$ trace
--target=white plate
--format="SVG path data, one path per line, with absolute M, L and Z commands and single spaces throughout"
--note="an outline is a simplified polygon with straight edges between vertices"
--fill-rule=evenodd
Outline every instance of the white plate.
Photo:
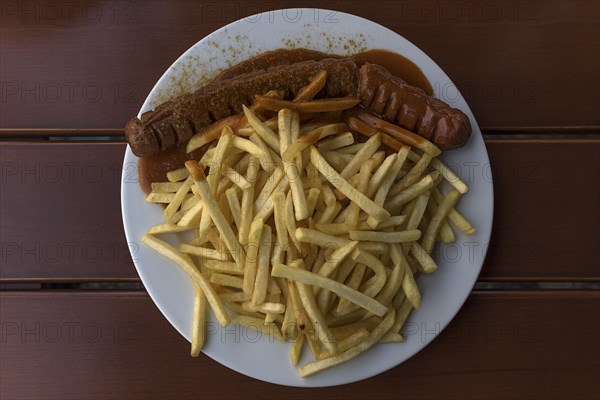
M 164 74 L 152 90 L 141 109 L 140 114 L 168 98 L 203 85 L 220 70 L 265 51 L 285 47 L 304 47 L 331 53 L 344 54 L 375 48 L 387 49 L 407 57 L 419 66 L 432 84 L 436 96 L 465 112 L 470 119 L 474 131 L 467 145 L 460 149 L 447 152 L 443 158 L 471 188 L 461 200 L 459 210 L 479 229 L 475 235 L 468 237 L 457 233 L 457 244 L 438 248 L 435 257 L 439 267 L 436 273 L 418 280 L 423 297 L 420 309 L 411 315 L 404 330 L 405 343 L 378 345 L 350 362 L 307 379 L 300 378 L 296 369 L 291 366 L 288 354 L 289 344 L 270 343 L 267 337 L 258 337 L 255 332 L 234 326 L 221 330 L 213 319 L 209 327 L 209 337 L 204 352 L 220 363 L 243 374 L 262 380 L 283 385 L 320 387 L 349 383 L 376 375 L 405 361 L 431 342 L 451 320 L 465 301 L 478 277 L 490 239 L 493 209 L 493 191 L 489 161 L 482 135 L 470 109 L 450 79 L 435 62 L 410 42 L 392 31 L 371 21 L 345 13 L 319 9 L 290 9 L 264 13 L 236 21 L 202 39 L 182 55 Z M 178 267 L 139 242 L 144 232 L 154 225 L 162 222 L 162 209 L 146 202 L 137 181 L 137 159 L 127 146 L 124 162 L 121 198 L 124 228 L 135 265 L 145 287 L 158 308 L 174 327 L 189 341 L 191 336 L 193 288 L 189 279 Z M 300 364 L 306 363 L 311 356 L 304 354 Z

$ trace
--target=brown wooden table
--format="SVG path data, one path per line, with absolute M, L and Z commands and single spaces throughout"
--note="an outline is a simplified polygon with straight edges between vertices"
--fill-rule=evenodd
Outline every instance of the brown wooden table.
M 463 1 L 278 1 L 262 3 L 247 1 L 31 1 L 2 1 L 0 22 L 1 136 L 0 399 L 8 399 L 317 398 L 398 398 L 518 399 L 545 398 L 600 399 L 600 252 L 600 139 L 600 14 L 597 0 L 555 1 L 504 0 Z M 283 7 L 318 6 L 357 14 L 387 26 L 413 42 L 439 63 L 463 92 L 484 132 L 495 177 L 495 211 L 492 241 L 479 282 L 459 314 L 432 344 L 403 364 L 379 376 L 355 384 L 317 390 L 288 388 L 260 382 L 233 372 L 203 355 L 196 359 L 188 357 L 188 344 L 164 319 L 141 286 L 129 255 L 121 222 L 119 198 L 124 141 L 122 128 L 126 120 L 136 114 L 149 90 L 172 61 L 200 38 L 229 22 L 254 13 Z

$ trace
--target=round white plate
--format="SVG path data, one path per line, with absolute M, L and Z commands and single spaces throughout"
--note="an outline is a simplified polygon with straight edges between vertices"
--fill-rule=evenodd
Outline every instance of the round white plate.
M 413 44 L 387 28 L 357 16 L 323 9 L 289 9 L 263 13 L 236 21 L 202 39 L 182 55 L 161 77 L 143 104 L 140 114 L 167 99 L 203 85 L 220 70 L 265 51 L 281 48 L 303 47 L 342 55 L 370 49 L 386 49 L 407 57 L 419 66 L 434 88 L 435 96 L 464 111 L 471 121 L 474 133 L 465 147 L 445 153 L 442 158 L 471 188 L 460 201 L 458 209 L 477 227 L 477 234 L 468 237 L 458 232 L 457 243 L 438 248 L 434 256 L 440 268 L 434 274 L 420 278 L 419 283 L 423 298 L 420 309 L 412 313 L 404 330 L 405 342 L 400 344 L 380 344 L 350 362 L 307 379 L 301 379 L 289 360 L 289 344 L 270 342 L 269 338 L 237 326 L 221 329 L 213 318 L 208 328 L 209 333 L 204 352 L 220 363 L 243 374 L 262 380 L 283 385 L 320 387 L 349 383 L 376 375 L 405 361 L 431 342 L 451 320 L 467 298 L 480 272 L 490 238 L 493 210 L 493 190 L 489 160 L 480 130 L 468 106 L 450 79 L 435 62 Z M 124 228 L 134 263 L 147 291 L 164 316 L 186 339 L 190 340 L 193 305 L 193 291 L 191 282 L 179 268 L 140 242 L 141 237 L 150 227 L 163 221 L 161 207 L 146 202 L 137 181 L 137 159 L 127 146 L 124 161 L 121 200 Z M 304 354 L 299 364 L 307 363 L 311 355 Z M 168 238 L 176 243 L 176 236 Z

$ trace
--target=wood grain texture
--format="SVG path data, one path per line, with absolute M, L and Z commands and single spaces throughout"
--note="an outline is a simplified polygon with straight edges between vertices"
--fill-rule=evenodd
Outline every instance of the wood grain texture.
M 365 17 L 396 31 L 425 51 L 447 72 L 472 108 L 480 126 L 497 130 L 516 126 L 520 129 L 571 126 L 600 126 L 600 78 L 597 72 L 600 68 L 599 9 L 596 1 L 493 0 L 450 2 L 444 0 L 412 1 L 293 1 L 289 2 L 219 1 L 113 1 L 92 3 L 84 0 L 61 2 L 31 0 L 26 2 L 3 1 L 0 45 L 2 96 L 1 128 L 122 128 L 127 120 L 136 114 L 152 86 L 175 59 L 201 38 L 230 22 L 257 12 L 288 7 L 317 7 L 335 9 Z M 321 13 L 315 17 L 318 23 L 335 23 L 336 14 Z M 454 91 L 454 87 L 439 87 L 443 91 Z M 273 18 L 284 18 L 282 13 L 274 13 Z M 293 9 L 287 18 L 296 17 Z
M 491 140 L 486 142 L 492 168 L 494 185 L 494 219 L 491 244 L 481 276 L 485 279 L 496 280 L 528 279 L 535 280 L 595 279 L 600 278 L 600 232 L 597 227 L 600 216 L 600 187 L 597 182 L 600 169 L 600 140 L 551 140 Z M 483 167 L 475 167 L 476 174 Z
M 2 250 L 0 280 L 8 281 L 135 280 L 137 276 L 128 252 L 120 215 L 120 172 L 125 145 L 121 143 L 33 143 L 5 142 L 0 146 L 2 187 L 0 199 Z M 600 168 L 600 140 L 488 140 L 487 145 L 491 160 L 495 189 L 495 210 L 492 240 L 480 280 L 599 280 L 600 276 L 597 221 L 600 217 L 600 189 L 591 179 Z M 486 244 L 476 244 L 461 249 L 463 256 L 471 254 L 481 257 Z M 458 165 L 480 175 L 489 173 L 488 166 Z M 134 166 L 127 166 L 126 177 L 130 184 L 137 184 Z
M 120 204 L 120 187 L 123 155 L 125 147 L 123 143 L 111 143 L 5 142 L 0 145 L 1 172 L 0 213 L 2 222 L 0 232 L 2 251 L 0 273 L 0 280 L 93 280 L 138 279 L 130 257 L 121 219 Z
M 146 295 L 140 292 L 110 293 L 0 292 L 2 319 L 2 346 L 0 350 L 1 398 L 14 400 L 34 398 L 89 399 L 109 398 L 150 399 L 175 398 L 179 399 L 204 398 L 208 399 L 271 398 L 314 399 L 317 390 L 282 387 L 257 381 L 234 372 L 203 355 L 196 359 L 189 357 L 189 344 L 169 325 Z M 375 387 L 380 399 L 415 398 L 474 399 L 597 399 L 600 393 L 596 378 L 600 372 L 600 347 L 597 339 L 600 334 L 599 304 L 600 294 L 595 292 L 474 292 L 456 317 L 434 342 L 403 364 L 369 380 L 353 384 L 318 390 L 319 397 L 352 399 L 371 397 Z M 216 335 L 208 340 L 219 340 Z

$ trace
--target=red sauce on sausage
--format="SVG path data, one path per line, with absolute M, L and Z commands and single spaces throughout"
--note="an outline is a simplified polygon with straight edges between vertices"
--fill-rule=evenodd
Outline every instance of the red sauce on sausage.
M 221 72 L 213 81 L 217 81 L 231 78 L 238 75 L 279 65 L 288 64 L 310 60 L 321 60 L 325 58 L 336 58 L 341 57 L 306 49 L 281 49 L 267 52 L 233 66 Z M 382 65 L 394 75 L 404 80 L 409 84 L 420 88 L 430 95 L 434 94 L 431 85 L 418 66 L 408 59 L 398 54 L 383 50 L 376 49 L 358 53 L 352 56 L 359 66 L 367 62 Z M 161 153 L 155 156 L 140 158 L 138 164 L 138 174 L 140 186 L 145 193 L 151 193 L 151 183 L 167 181 L 166 175 L 168 171 L 183 167 L 185 160 L 192 158 L 199 159 L 198 154 L 190 155 L 186 154 L 185 146 L 179 146 Z

